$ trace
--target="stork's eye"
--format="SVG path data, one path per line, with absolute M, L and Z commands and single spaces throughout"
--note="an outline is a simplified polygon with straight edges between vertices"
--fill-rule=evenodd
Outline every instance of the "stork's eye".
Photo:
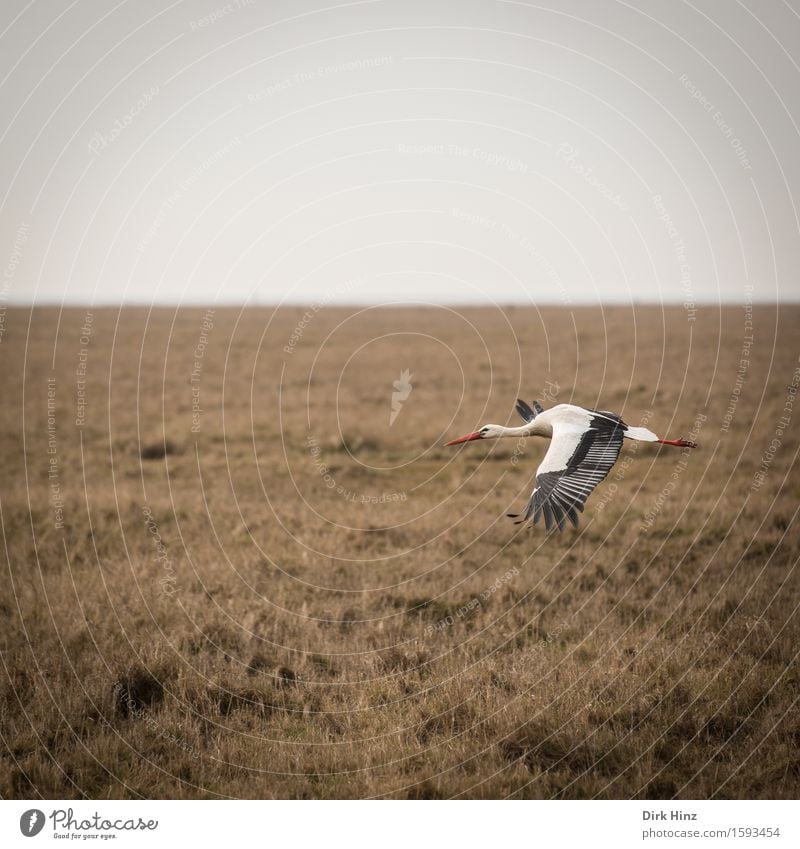
M 489 433 L 489 428 L 487 427 L 485 427 L 481 429 L 480 433 L 483 435 L 485 435 Z

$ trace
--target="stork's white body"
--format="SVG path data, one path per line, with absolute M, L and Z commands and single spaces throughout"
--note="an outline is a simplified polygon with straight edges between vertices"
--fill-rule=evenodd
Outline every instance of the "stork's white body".
M 561 433 L 573 432 L 582 435 L 591 428 L 593 419 L 599 416 L 606 418 L 610 421 L 620 421 L 618 416 L 610 412 L 593 410 L 570 404 L 560 404 L 536 415 L 534 419 L 526 424 L 518 427 L 507 427 L 492 424 L 484 426 L 496 432 L 481 438 L 541 436 L 547 438 L 553 438 L 555 427 Z M 631 427 L 624 424 L 624 438 L 642 441 L 656 442 L 660 439 L 654 432 L 642 427 Z

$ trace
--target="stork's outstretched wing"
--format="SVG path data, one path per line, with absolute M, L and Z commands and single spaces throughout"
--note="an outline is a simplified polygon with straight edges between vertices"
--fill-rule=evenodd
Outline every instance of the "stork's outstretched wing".
M 593 490 L 606 476 L 618 458 L 624 437 L 624 425 L 620 420 L 612 421 L 594 415 L 589 429 L 554 425 L 551 444 L 536 474 L 536 484 L 526 509 L 523 514 L 507 514 L 512 518 L 519 518 L 518 524 L 532 517 L 535 524 L 543 515 L 548 531 L 555 525 L 562 531 L 567 517 L 576 528 L 578 524 L 577 511 L 582 512 L 584 504 Z

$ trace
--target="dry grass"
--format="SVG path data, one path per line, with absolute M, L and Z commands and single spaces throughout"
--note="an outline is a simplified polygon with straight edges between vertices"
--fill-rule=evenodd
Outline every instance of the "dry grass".
M 798 696 L 798 406 L 759 488 L 750 488 L 779 423 L 798 361 L 798 308 L 756 307 L 750 362 L 729 430 L 720 430 L 736 383 L 745 330 L 743 309 L 701 309 L 693 325 L 681 309 L 319 310 L 290 354 L 283 351 L 304 309 L 217 311 L 201 364 L 199 433 L 192 433 L 191 377 L 204 311 L 95 310 L 89 346 L 79 342 L 85 311 L 9 311 L 1 349 L 4 366 L 2 517 L 7 573 L 0 596 L 6 626 L 2 632 L 0 796 L 6 797 L 465 797 L 609 798 L 797 797 L 800 776 Z M 698 451 L 627 447 L 615 471 L 590 500 L 579 531 L 557 535 L 515 527 L 503 514 L 523 501 L 545 443 L 476 445 L 444 450 L 440 443 L 484 421 L 512 422 L 514 398 L 540 398 L 558 382 L 557 400 L 612 409 L 670 436 L 686 436 L 701 413 Z M 410 368 L 413 390 L 390 428 L 392 382 Z M 81 347 L 87 347 L 86 420 L 75 425 Z M 55 436 L 48 432 L 48 381 L 53 377 Z M 53 481 L 63 502 L 64 528 L 56 527 Z

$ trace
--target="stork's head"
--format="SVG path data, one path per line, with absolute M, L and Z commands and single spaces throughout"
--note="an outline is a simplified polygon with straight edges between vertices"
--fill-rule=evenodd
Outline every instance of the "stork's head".
M 504 430 L 501 426 L 493 424 L 487 424 L 477 431 L 470 433 L 446 443 L 444 447 L 479 439 L 492 439 L 502 437 Z

